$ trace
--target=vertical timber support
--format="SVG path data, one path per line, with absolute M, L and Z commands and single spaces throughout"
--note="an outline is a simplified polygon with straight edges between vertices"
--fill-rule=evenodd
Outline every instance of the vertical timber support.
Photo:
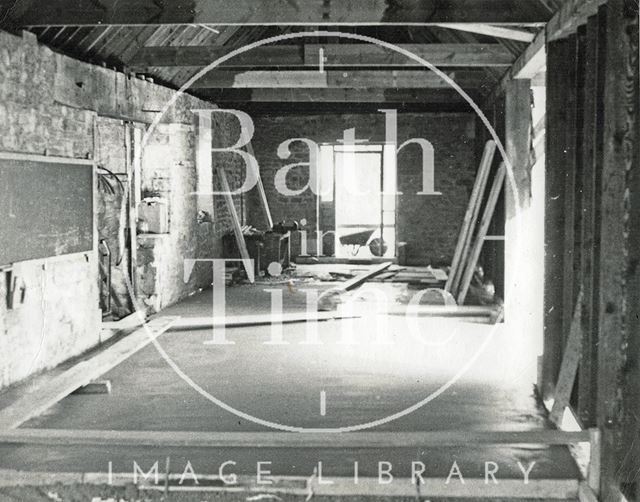
M 566 90 L 569 83 L 566 68 L 567 61 L 571 61 L 575 53 L 570 42 L 564 39 L 548 43 L 547 51 L 546 146 L 545 201 L 545 226 L 544 327 L 542 364 L 540 369 L 538 387 L 544 399 L 552 398 L 555 384 L 559 373 L 564 345 L 563 330 L 564 274 L 565 183 L 565 168 L 567 157 L 564 141 L 567 124 L 566 97 Z
M 583 291 L 582 322 L 582 355 L 579 373 L 578 402 L 578 415 L 584 427 L 591 427 L 595 425 L 595 404 L 597 397 L 597 334 L 598 318 L 595 308 L 595 296 L 598 289 L 597 285 L 599 238 L 600 227 L 599 220 L 599 210 L 600 200 L 599 193 L 601 164 L 597 162 L 599 149 L 597 145 L 602 132 L 598 130 L 598 116 L 602 114 L 599 104 L 598 80 L 603 76 L 603 70 L 600 66 L 599 47 L 603 42 L 599 37 L 599 16 L 593 16 L 587 22 L 585 36 L 584 59 L 584 84 L 581 97 L 583 114 L 582 123 L 582 145 L 581 154 L 582 176 L 582 192 L 581 196 L 582 214 L 581 235 L 582 249 L 580 265 Z
M 511 334 L 528 343 L 536 340 L 538 334 L 531 332 L 537 324 L 533 318 L 543 314 L 531 310 L 536 303 L 533 295 L 541 294 L 542 283 L 538 289 L 537 283 L 542 282 L 542 278 L 536 276 L 535 255 L 538 251 L 534 238 L 536 234 L 533 230 L 535 223 L 531 209 L 531 160 L 530 153 L 532 128 L 531 119 L 531 82 L 528 78 L 508 81 L 505 87 L 505 131 L 506 151 L 514 172 L 508 174 L 505 192 L 506 210 L 505 237 L 505 323 Z
M 566 39 L 567 49 L 567 58 L 565 62 L 565 83 L 563 91 L 564 99 L 565 125 L 562 138 L 562 169 L 564 176 L 564 191 L 563 200 L 564 204 L 563 253 L 563 287 L 561 336 L 565 345 L 570 332 L 577 290 L 575 283 L 576 272 L 575 267 L 575 257 L 579 250 L 576 246 L 575 240 L 576 236 L 575 230 L 577 217 L 576 204 L 577 181 L 578 177 L 576 132 L 577 128 L 577 68 L 578 52 L 577 35 L 573 34 Z
M 637 396 L 640 383 L 638 365 L 638 306 L 640 283 L 640 239 L 638 197 L 640 171 L 638 151 L 638 3 L 626 0 L 609 0 L 607 4 L 606 49 L 602 189 L 602 213 L 598 309 L 600 318 L 598 366 L 598 394 L 597 421 L 602 433 L 601 448 L 601 500 L 614 500 L 618 491 L 636 493 L 634 500 L 638 500 L 637 474 L 639 470 L 636 445 L 638 438 Z

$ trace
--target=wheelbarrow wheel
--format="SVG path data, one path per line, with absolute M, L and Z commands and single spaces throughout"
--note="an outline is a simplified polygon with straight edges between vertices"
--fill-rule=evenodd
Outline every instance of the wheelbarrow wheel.
M 385 255 L 388 249 L 388 245 L 384 241 L 383 239 L 379 238 L 375 238 L 370 241 L 368 246 L 371 254 L 377 257 L 381 257 Z

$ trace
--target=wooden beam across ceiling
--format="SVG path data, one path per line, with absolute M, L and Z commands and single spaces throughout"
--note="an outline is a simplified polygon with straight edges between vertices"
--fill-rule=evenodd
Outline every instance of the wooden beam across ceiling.
M 393 70 L 387 71 L 365 70 L 350 70 L 346 71 L 332 70 L 321 72 L 317 70 L 285 71 L 250 71 L 244 72 L 222 71 L 213 70 L 189 87 L 193 89 L 220 88 L 329 88 L 346 89 L 393 88 L 416 89 L 422 88 L 437 89 L 445 89 L 451 87 L 449 83 L 434 72 L 426 70 Z M 486 74 L 480 70 L 462 70 L 445 73 L 463 88 L 475 88 L 488 84 Z
M 394 51 L 371 44 L 308 44 L 303 47 L 296 45 L 272 45 L 258 47 L 233 57 L 221 64 L 219 68 L 237 68 L 241 67 L 254 68 L 284 67 L 293 68 L 318 68 L 320 64 L 321 50 L 324 56 L 324 67 L 420 67 L 420 63 Z M 456 67 L 509 67 L 516 58 L 505 48 L 499 44 L 404 44 L 398 46 L 437 66 Z M 215 46 L 182 46 L 178 47 L 144 47 L 129 62 L 130 67 L 141 69 L 166 66 L 207 66 L 230 52 L 230 48 Z
M 464 22 L 473 23 L 539 25 L 549 20 L 550 13 L 537 2 L 518 0 L 492 0 L 488 3 L 475 0 L 385 0 L 345 0 L 330 2 L 323 0 L 288 0 L 275 3 L 267 0 L 230 2 L 226 0 L 173 0 L 169 2 L 159 2 L 155 0 L 130 0 L 126 2 L 115 0 L 101 0 L 97 2 L 86 0 L 49 0 L 43 3 L 32 0 L 21 0 L 22 8 L 13 10 L 9 13 L 16 24 L 22 26 L 53 25 L 150 24 L 185 23 L 223 25 L 356 25 L 426 25 L 430 23 Z
M 231 102 L 236 103 L 263 103 L 267 102 L 294 103 L 409 103 L 455 105 L 467 105 L 466 101 L 454 89 L 314 89 L 218 89 L 198 90 L 197 95 L 220 104 Z M 470 97 L 474 100 L 481 98 L 476 91 L 469 91 Z
M 535 36 L 535 33 L 520 29 L 497 26 L 486 24 L 462 23 L 450 23 L 446 24 L 439 24 L 438 27 L 471 33 L 523 42 L 532 42 Z

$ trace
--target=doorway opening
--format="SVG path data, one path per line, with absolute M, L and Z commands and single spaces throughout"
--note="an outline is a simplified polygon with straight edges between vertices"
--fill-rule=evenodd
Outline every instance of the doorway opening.
M 397 185 L 396 150 L 395 145 L 371 144 L 360 144 L 356 145 L 321 145 L 320 191 L 319 204 L 326 209 L 328 205 L 334 210 L 334 248 L 336 258 L 355 258 L 359 259 L 380 258 L 394 258 L 396 254 L 396 209 Z

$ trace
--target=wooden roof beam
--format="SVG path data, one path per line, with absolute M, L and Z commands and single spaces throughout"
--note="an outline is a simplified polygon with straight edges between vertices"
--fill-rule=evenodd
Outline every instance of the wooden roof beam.
M 550 17 L 549 11 L 537 2 L 518 0 L 493 0 L 489 3 L 472 0 L 397 0 L 390 6 L 388 0 L 343 0 L 329 3 L 318 0 L 294 0 L 278 3 L 275 9 L 272 0 L 255 0 L 251 2 L 229 2 L 225 0 L 174 0 L 160 3 L 153 0 L 131 0 L 125 3 L 114 0 L 104 0 L 79 4 L 77 0 L 49 0 L 45 2 L 36 2 L 31 0 L 21 9 L 13 9 L 13 21 L 20 26 L 35 25 L 160 24 L 166 23 L 225 25 L 243 24 L 248 25 L 379 25 L 383 24 L 396 25 L 456 22 L 500 24 L 537 24 L 546 22 Z
M 316 88 L 312 89 L 237 89 L 201 90 L 195 93 L 199 96 L 219 104 L 231 103 L 264 103 L 273 102 L 290 103 L 294 102 L 307 103 L 402 103 L 456 105 L 467 105 L 466 101 L 454 89 L 321 89 Z M 469 91 L 470 96 L 474 99 L 480 98 L 477 92 Z
M 445 23 L 436 25 L 439 27 L 454 30 L 506 39 L 522 42 L 532 42 L 536 34 L 522 29 L 510 28 L 486 24 L 464 23 Z
M 274 70 L 237 72 L 213 70 L 192 85 L 190 89 L 225 88 L 321 88 L 344 89 L 390 88 L 407 89 L 444 89 L 451 88 L 450 84 L 435 73 L 425 69 L 426 70 L 396 70 L 386 71 L 364 70 L 351 70 L 347 71 L 331 70 L 321 72 L 317 70 L 283 71 Z M 447 75 L 464 88 L 477 88 L 487 83 L 486 75 L 479 71 L 447 71 Z
M 295 45 L 276 45 L 262 46 L 238 55 L 222 63 L 219 68 L 247 67 L 252 68 L 279 67 L 304 68 L 318 68 L 321 48 L 325 58 L 324 67 L 360 67 L 365 66 L 400 67 L 411 67 L 422 66 L 418 62 L 394 51 L 371 44 L 308 44 L 303 47 Z M 511 65 L 515 58 L 508 50 L 499 44 L 405 44 L 399 46 L 435 65 L 453 67 L 506 67 Z M 130 61 L 130 67 L 141 68 L 168 66 L 206 66 L 231 51 L 231 48 L 214 46 L 148 47 L 142 48 Z
M 599 6 L 603 4 L 608 0 L 567 0 L 547 24 L 545 28 L 537 34 L 533 41 L 517 59 L 487 99 L 490 102 L 503 93 L 509 81 L 516 79 L 532 79 L 539 73 L 545 71 L 546 57 L 546 43 L 561 38 L 574 31 L 580 24 L 584 24 L 587 18 L 596 14 Z

